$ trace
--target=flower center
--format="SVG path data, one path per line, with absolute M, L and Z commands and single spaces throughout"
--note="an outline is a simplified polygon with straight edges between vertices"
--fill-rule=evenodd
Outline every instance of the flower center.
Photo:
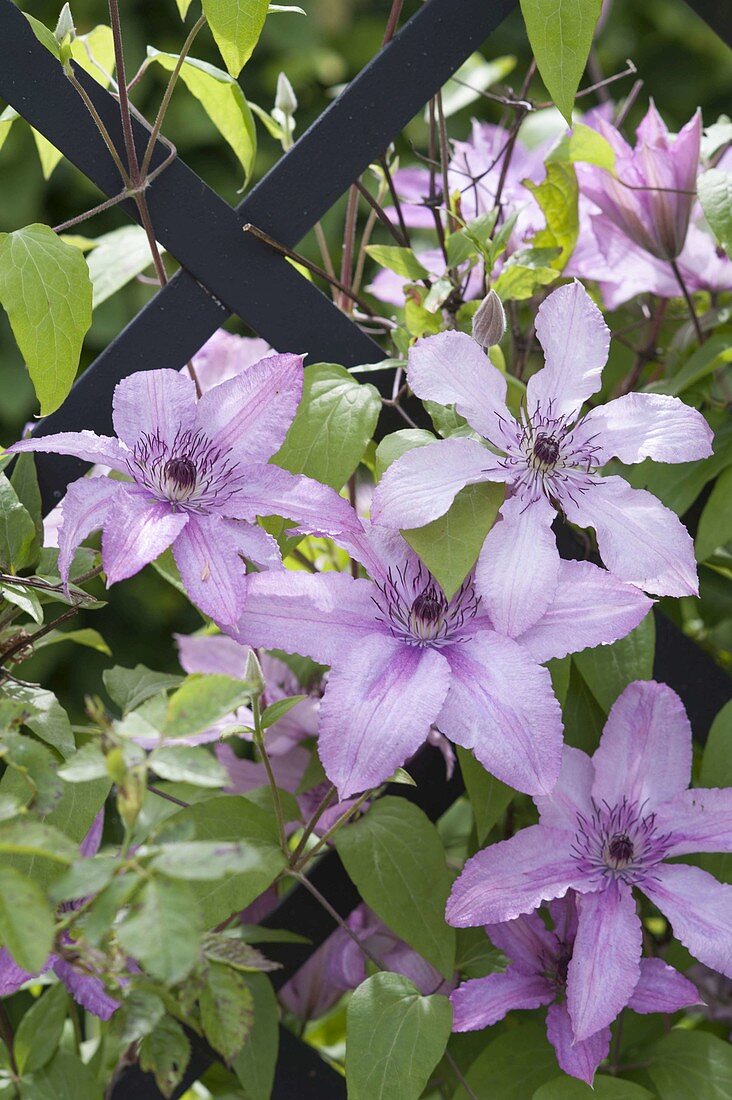
M 560 444 L 558 439 L 554 435 L 542 433 L 538 433 L 534 440 L 533 447 L 533 455 L 539 467 L 543 467 L 547 469 L 555 465 L 560 455 Z
M 582 873 L 608 879 L 619 879 L 631 885 L 642 881 L 651 870 L 665 858 L 670 844 L 670 835 L 657 831 L 655 813 L 644 814 L 645 803 L 640 805 L 624 800 L 613 806 L 603 803 L 599 806 L 593 803 L 592 816 L 577 814 L 577 829 L 572 850 L 576 864 Z
M 243 479 L 243 474 L 236 463 L 229 462 L 225 453 L 219 448 L 201 431 L 193 431 L 181 428 L 171 443 L 162 439 L 158 433 L 142 435 L 136 444 L 128 461 L 129 472 L 136 483 L 144 488 L 157 499 L 188 511 L 203 513 L 226 502 L 238 489 Z
M 504 434 L 509 441 L 506 445 L 506 454 L 502 463 L 511 476 L 509 480 L 514 490 L 529 502 L 545 497 L 561 500 L 562 493 L 584 492 L 593 479 L 597 455 L 596 436 L 588 437 L 581 429 L 581 423 L 571 423 L 573 418 L 566 415 L 554 415 L 552 400 L 544 406 L 538 405 L 530 414 L 525 407 L 521 411 L 519 423 L 511 431 L 504 424 Z
M 195 462 L 187 456 L 177 456 L 168 460 L 163 469 L 163 475 L 169 486 L 171 499 L 188 499 L 195 488 L 197 481 L 197 470 Z
M 420 563 L 416 568 L 407 561 L 402 569 L 394 570 L 390 568 L 383 584 L 377 584 L 379 595 L 373 598 L 379 612 L 377 620 L 388 627 L 391 634 L 414 646 L 423 647 L 439 647 L 461 641 L 470 636 L 468 625 L 477 612 L 480 600 L 475 594 L 471 580 L 466 581 L 456 595 L 449 602 L 439 585 Z

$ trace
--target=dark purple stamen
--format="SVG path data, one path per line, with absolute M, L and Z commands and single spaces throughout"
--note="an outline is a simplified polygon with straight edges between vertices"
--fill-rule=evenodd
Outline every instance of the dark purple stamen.
M 634 848 L 631 838 L 625 833 L 617 833 L 611 837 L 608 848 L 609 856 L 618 864 L 622 863 L 625 864 L 632 860 L 634 853 Z
M 533 453 L 540 463 L 547 466 L 551 466 L 557 462 L 560 452 L 560 445 L 558 440 L 552 435 L 541 433 L 537 435 L 533 445 Z
M 443 598 L 441 599 L 434 585 L 429 585 L 413 602 L 411 610 L 413 616 L 420 619 L 427 624 L 436 623 L 447 606 L 447 602 Z
M 177 490 L 182 493 L 190 492 L 195 488 L 197 479 L 197 468 L 192 459 L 186 456 L 177 456 L 167 461 L 164 468 L 164 476 L 171 481 Z

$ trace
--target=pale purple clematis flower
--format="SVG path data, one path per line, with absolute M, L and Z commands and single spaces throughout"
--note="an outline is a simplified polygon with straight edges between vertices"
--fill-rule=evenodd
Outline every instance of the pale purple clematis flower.
M 537 312 L 536 333 L 545 355 L 545 366 L 529 379 L 525 405 L 517 422 L 506 409 L 507 380 L 469 335 L 452 331 L 418 341 L 409 352 L 408 381 L 416 396 L 454 406 L 476 432 L 504 454 L 498 455 L 476 440 L 452 437 L 406 452 L 388 468 L 375 492 L 372 513 L 375 523 L 394 528 L 418 528 L 446 513 L 459 489 L 483 481 L 506 482 L 508 491 L 499 522 L 489 531 L 478 562 L 476 580 L 497 626 L 512 635 L 520 633 L 545 610 L 554 595 L 560 560 L 551 526 L 557 509 L 577 525 L 594 527 L 604 564 L 619 578 L 658 595 L 685 595 L 698 591 L 693 541 L 677 516 L 646 491 L 632 489 L 620 476 L 600 476 L 596 470 L 615 457 L 628 464 L 648 458 L 677 463 L 711 455 L 712 432 L 701 414 L 674 397 L 633 392 L 579 416 L 583 403 L 601 387 L 601 373 L 607 359 L 610 334 L 600 312 L 577 281 L 550 293 Z
M 318 749 L 327 777 L 336 785 L 341 799 L 383 783 L 423 745 L 433 724 L 450 740 L 472 750 L 482 765 L 515 788 L 529 792 L 550 791 L 559 772 L 562 737 L 561 717 L 547 670 L 536 663 L 555 654 L 613 640 L 631 630 L 648 610 L 649 600 L 593 566 L 591 577 L 584 572 L 577 588 L 578 603 L 572 611 L 573 586 L 563 582 L 543 622 L 536 622 L 527 633 L 527 646 L 496 631 L 469 577 L 450 600 L 399 533 L 370 528 L 347 548 L 367 567 L 371 581 L 332 572 L 315 575 L 287 571 L 253 576 L 245 610 L 236 627 L 236 637 L 250 644 L 304 654 L 332 667 L 320 706 Z M 576 620 L 589 606 L 590 611 L 583 623 Z
M 564 898 L 548 903 L 554 930 L 549 929 L 536 911 L 503 923 L 487 925 L 485 930 L 491 941 L 510 960 L 507 970 L 464 982 L 452 993 L 453 1030 L 459 1032 L 479 1030 L 497 1023 L 510 1011 L 549 1006 L 546 1019 L 547 1035 L 555 1049 L 559 1066 L 566 1073 L 591 1085 L 598 1065 L 608 1056 L 611 1037 L 610 1027 L 606 1026 L 581 1041 L 575 1041 L 567 1005 L 568 988 L 571 981 L 576 981 L 576 972 L 569 973 L 578 926 L 576 896 L 571 890 Z M 669 1012 L 700 1003 L 699 993 L 693 983 L 658 958 L 642 958 L 639 979 L 627 1003 L 628 1007 L 640 1013 Z M 598 988 L 596 995 L 601 1000 L 604 991 Z
M 579 750 L 565 746 L 560 779 L 551 795 L 535 798 L 541 822 L 520 831 L 514 837 L 485 849 L 469 860 L 454 886 L 446 910 L 448 923 L 463 927 L 509 921 L 538 907 L 541 902 L 563 897 L 570 888 L 578 892 L 578 928 L 568 972 L 567 1005 L 575 1039 L 581 1042 L 608 1025 L 629 1001 L 640 978 L 642 930 L 632 889 L 637 887 L 668 918 L 676 938 L 701 962 L 732 977 L 732 885 L 723 885 L 699 867 L 664 862 L 668 858 L 696 852 L 732 850 L 732 789 L 687 789 L 691 767 L 691 729 L 679 697 L 667 686 L 653 682 L 636 682 L 627 687 L 612 708 L 599 746 L 592 759 Z
M 51 969 L 67 988 L 74 1000 L 86 1010 L 104 1020 L 108 1020 L 119 1006 L 119 1002 L 107 993 L 102 980 L 81 965 L 75 965 L 56 952 L 50 955 L 41 971 L 35 975 L 26 971 L 17 965 L 5 946 L 0 951 L 0 997 L 9 996 L 16 992 L 27 982 Z M 79 849 L 82 857 L 90 858 L 96 854 L 100 845 L 104 819 L 103 808 L 97 815 Z M 65 909 L 78 907 L 80 902 L 73 902 L 61 907 Z M 67 939 L 69 949 L 73 948 L 73 940 Z
M 201 391 L 205 392 L 247 370 L 254 366 L 266 357 L 272 356 L 275 352 L 266 341 L 258 337 L 244 337 L 219 329 L 214 334 L 193 357 L 192 362 Z M 181 373 L 187 374 L 188 368 L 184 367 Z
M 633 150 L 617 129 L 602 117 L 597 118 L 595 126 L 615 152 L 615 167 L 613 172 L 591 165 L 582 165 L 580 173 L 583 193 L 632 241 L 660 259 L 670 261 L 678 257 L 684 246 L 696 192 L 696 180 L 699 163 L 702 120 L 699 109 L 678 135 L 670 135 L 652 101 L 637 131 L 637 142 Z
M 26 439 L 9 448 L 10 452 L 43 451 L 74 455 L 86 461 L 104 464 L 130 479 L 81 478 L 70 485 L 63 503 L 59 561 L 60 576 L 66 582 L 75 549 L 94 529 L 103 528 L 102 558 L 109 585 L 130 577 L 171 547 L 186 590 L 201 611 L 224 625 L 236 622 L 246 596 L 245 557 L 264 567 L 282 567 L 276 542 L 255 522 L 260 515 L 279 514 L 321 533 L 334 533 L 352 522 L 348 504 L 328 487 L 267 462 L 281 446 L 302 393 L 302 356 L 275 354 L 197 398 L 192 378 L 169 369 L 135 373 L 116 385 L 113 404 L 113 424 L 118 437 L 101 437 L 89 431 Z

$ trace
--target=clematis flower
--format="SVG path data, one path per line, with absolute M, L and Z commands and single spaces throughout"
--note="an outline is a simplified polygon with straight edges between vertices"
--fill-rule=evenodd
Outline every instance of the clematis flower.
M 555 1049 L 559 1066 L 566 1073 L 591 1085 L 598 1065 L 608 1056 L 611 1037 L 609 1025 L 582 1040 L 575 1041 L 567 1005 L 569 982 L 576 979 L 576 973 L 569 974 L 578 927 L 576 896 L 571 890 L 565 897 L 548 903 L 554 930 L 548 928 L 537 911 L 503 923 L 488 925 L 485 930 L 491 941 L 511 962 L 505 971 L 466 981 L 452 993 L 453 1030 L 459 1032 L 479 1030 L 497 1023 L 510 1011 L 548 1006 L 546 1022 L 548 1038 Z M 659 958 L 642 958 L 638 981 L 626 1005 L 638 1013 L 669 1012 L 700 1003 L 699 994 L 694 984 Z
M 594 124 L 615 152 L 615 172 L 590 165 L 582 165 L 581 176 L 583 193 L 631 240 L 659 259 L 671 261 L 680 255 L 685 242 L 696 191 L 696 180 L 699 163 L 702 121 L 699 109 L 678 135 L 670 135 L 652 100 L 647 113 L 637 129 L 637 143 L 634 150 L 611 123 L 600 116 Z
M 336 786 L 341 799 L 383 783 L 426 741 L 433 723 L 448 739 L 471 750 L 484 766 L 516 789 L 535 793 L 550 790 L 558 775 L 562 738 L 561 716 L 548 673 L 520 642 L 496 631 L 469 577 L 450 599 L 399 534 L 367 527 L 347 548 L 367 567 L 371 581 L 331 572 L 315 575 L 284 571 L 252 577 L 247 604 L 234 632 L 238 641 L 304 654 L 332 667 L 320 706 L 318 749 L 327 776 Z M 556 653 L 611 641 L 632 629 L 648 610 L 649 600 L 599 569 L 583 570 L 573 613 L 571 578 L 578 563 L 568 563 L 560 590 L 543 623 L 534 624 L 527 640 L 544 659 Z M 591 612 L 580 626 L 574 621 L 586 610 L 588 597 L 603 613 Z
M 653 682 L 635 682 L 628 686 L 612 708 L 599 746 L 592 759 L 577 749 L 565 746 L 559 781 L 551 795 L 535 798 L 541 820 L 507 840 L 485 849 L 469 860 L 454 886 L 446 909 L 448 923 L 460 927 L 511 921 L 546 901 L 563 897 L 571 888 L 577 892 L 578 923 L 572 958 L 567 970 L 567 1007 L 575 1040 L 580 1043 L 607 1026 L 631 999 L 640 979 L 642 933 L 632 890 L 639 889 L 669 920 L 675 936 L 701 963 L 732 977 L 732 886 L 722 884 L 698 867 L 664 861 L 694 852 L 732 851 L 732 789 L 687 789 L 691 767 L 691 729 L 679 697 L 667 686 Z
M 281 567 L 277 544 L 256 522 L 258 516 L 276 514 L 294 518 L 309 528 L 328 534 L 351 522 L 352 513 L 346 502 L 327 486 L 267 463 L 283 441 L 302 395 L 302 357 L 276 354 L 197 398 L 192 379 L 173 370 L 154 370 L 131 375 L 116 386 L 113 405 L 114 438 L 86 431 L 26 439 L 9 448 L 10 452 L 43 451 L 74 455 L 87 462 L 100 463 L 130 479 L 80 478 L 68 487 L 59 534 L 59 571 L 66 582 L 75 549 L 94 529 L 103 528 L 102 558 L 109 585 L 130 577 L 171 547 L 186 591 L 200 610 L 222 624 L 235 623 L 245 601 L 247 580 L 242 557 L 265 567 Z
M 597 469 L 615 457 L 628 464 L 648 458 L 677 463 L 711 455 L 712 433 L 702 415 L 676 398 L 633 392 L 579 416 L 583 403 L 601 387 L 601 371 L 607 359 L 610 333 L 600 312 L 577 281 L 551 292 L 537 312 L 536 333 L 545 355 L 545 366 L 529 379 L 525 405 L 517 422 L 506 407 L 507 381 L 472 338 L 455 330 L 418 341 L 409 352 L 408 381 L 417 397 L 455 406 L 478 434 L 503 453 L 499 456 L 474 439 L 447 438 L 405 453 L 388 468 L 375 492 L 372 513 L 375 523 L 394 528 L 419 528 L 447 511 L 459 489 L 482 481 L 507 482 L 508 493 L 498 522 L 487 535 L 477 566 L 476 581 L 497 626 L 515 637 L 543 613 L 555 595 L 560 559 L 550 526 L 558 509 L 574 524 L 594 527 L 604 564 L 617 577 L 658 595 L 685 595 L 698 591 L 693 542 L 678 518 L 647 491 L 631 489 L 620 476 L 600 476 Z
M 16 992 L 27 982 L 51 969 L 65 986 L 75 1001 L 85 1009 L 103 1020 L 109 1020 L 119 1006 L 119 1002 L 108 994 L 101 979 L 93 974 L 88 966 L 77 965 L 55 952 L 50 955 L 39 974 L 33 974 L 18 966 L 6 948 L 2 947 L 0 951 L 0 997 L 9 996 Z M 104 818 L 103 808 L 97 815 L 79 849 L 82 857 L 90 858 L 96 854 L 100 845 Z M 72 902 L 61 908 L 75 908 L 80 903 Z M 67 945 L 71 948 L 74 942 L 67 938 Z
M 258 337 L 244 337 L 230 333 L 224 329 L 218 329 L 194 356 L 192 362 L 201 391 L 205 392 L 258 364 L 261 360 L 276 353 L 266 341 Z M 185 366 L 180 373 L 187 374 L 189 369 Z

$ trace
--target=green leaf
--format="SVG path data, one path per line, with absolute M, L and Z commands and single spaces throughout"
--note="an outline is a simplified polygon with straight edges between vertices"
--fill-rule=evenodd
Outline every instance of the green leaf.
M 547 161 L 567 161 L 573 163 L 588 163 L 604 169 L 613 173 L 615 166 L 615 153 L 611 145 L 599 132 L 584 124 L 576 123 L 571 132 L 562 139 L 547 157 Z
M 719 168 L 712 168 L 698 176 L 697 188 L 698 197 L 707 221 L 714 234 L 729 256 L 732 256 L 732 174 Z
M 477 1097 L 488 1097 L 492 1100 L 525 1100 L 532 1095 L 538 1087 L 556 1077 L 558 1070 L 555 1054 L 547 1039 L 544 1025 L 537 1022 L 529 1022 L 510 1029 L 489 1043 L 469 1068 L 465 1076 L 467 1083 Z M 468 1092 L 460 1086 L 454 1094 L 453 1100 L 468 1100 Z
M 233 913 L 246 907 L 268 887 L 284 865 L 284 856 L 279 847 L 277 827 L 274 815 L 266 812 L 242 796 L 222 795 L 191 806 L 170 818 L 171 824 L 193 821 L 197 839 L 201 841 L 221 841 L 243 844 L 256 852 L 258 862 L 244 874 L 234 874 L 214 883 L 205 882 L 195 883 L 192 888 L 202 910 L 206 927 L 215 927 Z
M 320 363 L 306 367 L 303 376 L 303 394 L 299 407 L 282 446 L 272 461 L 293 473 L 302 473 L 339 490 L 356 469 L 373 434 L 381 408 L 379 393 L 371 384 L 360 383 L 344 368 L 336 364 Z
M 243 169 L 245 185 L 251 174 L 256 153 L 256 128 L 251 111 L 241 88 L 234 76 L 208 63 L 188 56 L 180 69 L 180 78 L 189 90 L 199 101 L 216 128 L 233 150 Z M 180 59 L 174 54 L 163 53 L 148 45 L 147 56 L 171 73 Z M 203 7 L 207 10 L 213 0 L 207 0 Z M 229 0 L 228 5 L 230 9 L 235 5 Z
M 249 59 L 260 36 L 268 10 L 268 0 L 202 0 L 202 6 L 217 45 L 231 76 L 236 77 Z
M 60 983 L 49 988 L 30 1008 L 23 1016 L 16 1032 L 13 1049 L 20 1074 L 38 1071 L 50 1060 L 59 1044 L 68 1008 L 68 995 L 64 985 Z
M 442 112 L 445 119 L 479 99 L 482 92 L 491 86 L 504 80 L 515 68 L 517 59 L 513 56 L 503 56 L 487 61 L 481 54 L 476 52 L 467 59 L 442 89 Z M 427 109 L 424 117 L 429 118 Z
M 628 1081 L 597 1074 L 592 1087 L 579 1080 L 564 1075 L 543 1085 L 534 1094 L 531 1100 L 654 1100 L 653 1095 L 641 1086 Z
M 181 17 L 181 19 L 185 19 L 192 0 L 175 0 Z
M 73 864 L 67 872 L 53 882 L 49 892 L 52 899 L 57 902 L 71 901 L 96 894 L 108 885 L 119 866 L 118 857 L 113 853 L 106 853 L 89 858 L 82 858 Z
M 581 749 L 591 755 L 598 746 L 606 718 L 605 714 L 583 677 L 574 659 L 572 657 L 568 688 L 562 708 L 564 724 L 565 742 L 573 747 Z
M 207 968 L 204 986 L 199 998 L 202 1026 L 206 1037 L 214 1048 L 230 1062 L 246 1042 L 253 1024 L 254 999 L 246 979 L 241 973 L 219 962 L 211 962 Z
M 80 629 L 67 631 L 55 630 L 44 636 L 35 646 L 36 650 L 51 645 L 67 642 L 82 646 L 111 657 L 112 653 L 106 642 L 99 632 L 91 628 L 80 628 Z
M 37 548 L 39 552 L 44 540 L 42 504 L 35 463 L 35 456 L 31 453 L 24 453 L 17 456 L 11 478 L 11 483 L 18 498 L 31 516 L 35 525 L 37 544 Z
M 691 354 L 678 372 L 669 378 L 648 385 L 645 389 L 650 392 L 677 396 L 698 383 L 732 360 L 732 350 L 728 336 L 718 333 L 713 335 Z
M 229 781 L 228 772 L 206 748 L 182 745 L 170 745 L 157 749 L 149 756 L 149 765 L 161 778 L 173 781 L 186 782 L 203 787 L 218 788 L 226 785 Z
M 428 278 L 430 273 L 421 263 L 410 248 L 396 246 L 372 245 L 366 248 L 367 254 L 378 264 L 409 280 L 416 281 Z
M 62 785 L 56 774 L 57 761 L 54 755 L 44 746 L 30 737 L 13 732 L 7 732 L 0 744 L 0 755 L 5 763 L 9 765 L 24 792 L 26 803 L 30 800 L 34 808 L 41 814 L 49 813 L 58 803 L 62 794 Z
M 149 243 L 145 231 L 139 226 L 123 226 L 95 239 L 93 248 L 87 257 L 88 268 L 93 290 L 93 308 L 95 309 L 138 275 L 145 271 L 152 263 Z
M 32 856 L 51 860 L 67 866 L 71 865 L 77 854 L 77 846 L 57 829 L 50 825 L 30 819 L 7 822 L 0 827 L 0 855 L 9 855 Z
M 118 666 L 102 673 L 104 685 L 110 697 L 120 708 L 124 715 L 140 706 L 147 699 L 162 692 L 179 686 L 184 678 L 179 675 L 155 672 L 140 664 L 131 669 Z
M 550 266 L 533 266 L 521 264 L 519 260 L 513 257 L 505 265 L 493 287 L 502 301 L 525 300 L 533 296 L 539 288 L 550 284 L 559 277 L 559 272 Z
M 491 830 L 501 818 L 515 795 L 516 791 L 500 781 L 485 770 L 469 750 L 458 747 L 457 752 L 461 770 L 473 812 L 478 842 L 482 847 Z
M 38 597 L 34 591 L 21 585 L 13 585 L 2 583 L 0 587 L 0 600 L 4 600 L 16 606 L 25 614 L 32 618 L 35 623 L 39 625 L 43 623 L 44 617 L 43 607 Z M 38 642 L 34 648 L 38 649 Z
M 13 868 L 4 866 L 0 868 L 0 940 L 7 948 L 17 965 L 31 973 L 38 973 L 43 967 L 53 946 L 54 932 L 54 916 L 43 893 L 35 883 Z
M 92 317 L 92 288 L 85 259 L 78 249 L 60 240 L 47 225 L 34 224 L 11 233 L 0 234 L 0 301 L 8 314 L 14 335 L 27 366 L 44 416 L 58 408 L 68 394 L 77 371 L 84 336 L 90 326 Z
M 3 687 L 8 696 L 29 708 L 29 715 L 24 724 L 39 738 L 57 750 L 62 756 L 67 757 L 74 753 L 76 748 L 72 728 L 67 714 L 53 693 L 34 685 L 9 684 Z
M 175 984 L 187 976 L 199 958 L 202 923 L 195 897 L 187 883 L 155 877 L 147 882 L 138 896 L 131 912 L 118 929 L 118 937 L 124 949 L 138 961 L 152 976 L 164 982 Z
M 387 796 L 378 800 L 361 819 L 337 833 L 333 841 L 349 875 L 357 887 L 363 899 L 390 928 L 430 962 L 447 978 L 453 974 L 455 949 L 455 932 L 444 921 L 444 910 L 451 883 L 445 860 L 444 848 L 435 827 L 418 807 L 402 798 Z
M 74 1054 L 66 1051 L 59 1051 L 48 1065 L 21 1083 L 21 1100 L 100 1100 L 100 1087 L 91 1069 Z
M 151 868 L 172 878 L 199 881 L 212 881 L 229 875 L 252 876 L 257 882 L 270 874 L 273 879 L 285 863 L 280 851 L 267 847 L 263 849 L 250 844 L 231 841 L 185 841 L 165 846 L 153 861 Z
M 254 1020 L 249 1040 L 232 1061 L 232 1067 L 238 1078 L 245 1100 L 270 1100 L 277 1058 L 279 1038 L 279 1015 L 277 1003 L 271 984 L 265 976 L 254 974 L 247 979 L 254 1001 Z
M 541 76 L 552 100 L 570 125 L 575 96 L 586 64 L 602 5 L 601 0 L 521 0 L 521 6 L 531 47 Z
M 203 942 L 203 950 L 206 958 L 219 962 L 226 963 L 229 967 L 249 973 L 266 972 L 281 968 L 279 964 L 266 958 L 259 950 L 235 935 L 214 932 L 206 935 Z
M 689 1031 L 676 1028 L 644 1052 L 644 1059 L 650 1056 L 651 1063 L 647 1070 L 660 1100 L 689 1100 L 690 1096 L 702 1100 L 728 1100 L 732 1094 L 732 1048 L 729 1043 L 706 1031 Z
M 182 1078 L 190 1057 L 190 1044 L 180 1024 L 170 1017 L 165 1017 L 152 1032 L 145 1036 L 140 1045 L 139 1057 L 141 1067 L 144 1071 L 153 1073 L 158 1087 L 164 1097 L 170 1097 Z
M 526 179 L 522 182 L 532 193 L 545 215 L 546 227 L 535 235 L 532 243 L 535 248 L 560 248 L 560 253 L 550 266 L 561 272 L 564 268 L 576 244 L 579 232 L 578 187 L 575 169 L 570 163 L 548 162 L 546 178 L 538 185 Z
M 603 645 L 574 654 L 573 659 L 595 698 L 607 714 L 619 695 L 632 681 L 652 679 L 655 648 L 655 621 L 653 612 L 649 611 L 639 625 L 626 636 L 609 645 Z
M 7 573 L 16 573 L 32 563 L 34 545 L 36 541 L 36 528 L 32 517 L 19 499 L 15 490 L 5 475 L 0 473 L 0 571 Z M 1 287 L 2 274 L 0 272 L 0 297 L 2 292 Z
M 732 539 L 732 465 L 720 474 L 704 507 L 699 523 L 695 543 L 695 552 L 697 561 L 704 562 L 719 548 Z
M 710 730 L 703 755 L 699 782 L 701 787 L 732 787 L 732 701 L 729 701 L 719 712 L 715 718 Z
M 115 1016 L 114 1026 L 123 1043 L 129 1044 L 151 1033 L 164 1016 L 165 1012 L 165 1007 L 161 998 L 156 994 L 143 989 L 134 989 L 125 998 L 121 1008 Z
M 422 996 L 410 980 L 396 973 L 378 973 L 361 984 L 349 1002 L 347 1018 L 346 1073 L 349 1100 L 419 1100 L 434 1069 L 441 1059 L 450 1036 L 452 1015 L 449 999 L 442 995 Z
M 13 124 L 20 116 L 11 106 L 7 106 L 0 114 L 0 150 L 2 148 Z
M 59 776 L 68 783 L 87 782 L 94 780 L 100 780 L 109 775 L 106 758 L 98 741 L 90 741 L 81 747 L 59 770 Z
M 187 677 L 181 686 L 169 698 L 165 720 L 161 731 L 165 737 L 179 737 L 192 735 L 208 728 L 231 713 L 250 699 L 253 685 L 245 681 L 218 674 L 194 674 Z
M 299 703 L 307 699 L 308 695 L 296 695 L 286 698 L 280 699 L 266 707 L 261 717 L 261 724 L 263 729 L 269 728 L 282 718 Z

